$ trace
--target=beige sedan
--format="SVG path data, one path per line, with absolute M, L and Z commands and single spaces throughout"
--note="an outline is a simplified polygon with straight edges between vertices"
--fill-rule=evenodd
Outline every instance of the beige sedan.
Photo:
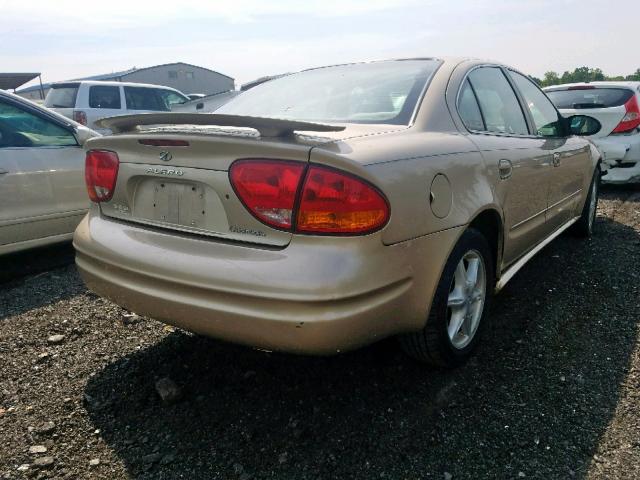
M 87 142 L 86 176 L 93 205 L 74 236 L 79 271 L 90 289 L 135 312 L 209 336 L 264 349 L 316 354 L 338 353 L 398 334 L 407 352 L 420 360 L 447 366 L 457 366 L 470 355 L 480 337 L 491 293 L 501 288 L 534 254 L 568 228 L 585 237 L 592 233 L 600 176 L 598 150 L 576 134 L 592 134 L 600 125 L 589 117 L 562 118 L 541 90 L 524 75 L 508 67 L 484 61 L 427 58 L 343 65 L 309 70 L 270 81 L 240 95 L 213 114 L 154 114 L 106 119 L 102 124 L 117 134 Z
M 71 240 L 73 232 L 89 207 L 84 179 L 84 153 L 81 143 L 96 133 L 64 117 L 14 95 L 0 90 L 0 254 L 10 253 L 42 245 Z

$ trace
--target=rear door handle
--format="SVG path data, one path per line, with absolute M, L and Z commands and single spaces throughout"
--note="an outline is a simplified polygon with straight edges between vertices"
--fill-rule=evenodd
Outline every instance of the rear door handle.
M 511 177 L 513 170 L 513 165 L 511 161 L 507 159 L 499 159 L 498 166 L 500 179 L 505 180 Z
M 556 167 L 560 165 L 561 158 L 561 154 L 559 153 L 555 153 L 554 152 L 552 161 L 554 166 L 555 167 Z

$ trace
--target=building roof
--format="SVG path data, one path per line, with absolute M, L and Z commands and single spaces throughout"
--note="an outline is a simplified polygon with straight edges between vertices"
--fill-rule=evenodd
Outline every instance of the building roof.
M 11 89 L 15 89 L 28 82 L 38 77 L 41 74 L 39 73 L 0 73 L 0 89 L 8 90 Z M 37 86 L 33 89 L 38 89 L 41 87 Z
M 170 63 L 140 68 L 133 68 L 117 72 L 96 75 L 62 81 L 65 82 L 89 80 L 93 80 L 97 81 L 106 80 L 121 79 L 132 73 L 161 67 L 165 67 L 173 65 L 183 65 L 208 71 L 225 77 L 234 80 L 233 78 L 216 71 L 206 68 L 182 62 L 173 62 L 175 63 Z M 18 94 L 31 92 L 40 89 L 40 85 L 24 88 L 17 92 Z M 44 89 L 49 89 L 52 83 L 62 83 L 60 82 L 50 82 L 42 85 Z

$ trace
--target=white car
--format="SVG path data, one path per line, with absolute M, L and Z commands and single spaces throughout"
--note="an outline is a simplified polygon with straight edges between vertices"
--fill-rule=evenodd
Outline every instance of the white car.
M 120 115 L 165 111 L 170 111 L 174 105 L 180 104 L 190 101 L 189 97 L 175 89 L 156 85 L 110 81 L 74 81 L 52 84 L 44 102 L 45 106 L 63 115 L 104 134 L 110 133 L 107 129 L 96 129 L 95 122 L 102 118 Z
M 602 125 L 602 129 L 590 138 L 602 153 L 604 166 L 607 172 L 601 180 L 613 184 L 640 182 L 640 81 L 611 81 L 609 82 L 598 82 L 567 84 L 548 87 L 543 89 L 564 117 L 578 114 L 587 115 L 598 119 Z
M 15 95 L 0 90 L 0 254 L 10 253 L 28 248 L 70 240 L 76 227 L 88 209 L 89 200 L 84 181 L 85 156 L 82 146 L 86 140 L 99 134 L 62 116 Z

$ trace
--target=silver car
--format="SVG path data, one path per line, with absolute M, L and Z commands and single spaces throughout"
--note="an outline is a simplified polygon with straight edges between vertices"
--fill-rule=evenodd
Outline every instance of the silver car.
M 84 154 L 82 146 L 85 140 L 99 134 L 64 117 L 5 91 L 0 91 L 0 255 L 38 246 L 70 240 L 73 232 L 88 208 L 88 198 L 84 182 Z

